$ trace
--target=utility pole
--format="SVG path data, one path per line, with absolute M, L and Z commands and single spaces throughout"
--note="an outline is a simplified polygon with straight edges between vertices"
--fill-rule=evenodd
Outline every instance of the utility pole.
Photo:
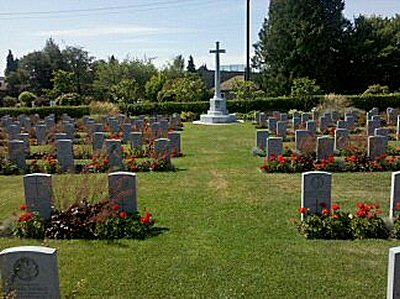
M 251 0 L 247 0 L 247 16 L 246 20 L 247 24 L 247 28 L 246 33 L 247 31 L 246 42 L 246 60 L 245 77 L 245 81 L 249 81 L 251 78 L 250 56 L 251 46 Z

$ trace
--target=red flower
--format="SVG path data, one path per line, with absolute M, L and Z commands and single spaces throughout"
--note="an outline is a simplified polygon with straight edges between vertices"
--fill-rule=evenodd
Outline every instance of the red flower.
M 271 154 L 270 159 L 270 161 L 274 161 L 275 159 L 275 155 L 273 154 Z
M 382 210 L 377 209 L 375 212 L 375 214 L 377 214 L 378 215 L 383 213 Z
M 286 145 L 285 144 L 284 149 L 288 150 L 286 149 L 289 149 L 289 147 L 290 146 Z
M 366 215 L 366 211 L 362 210 L 358 210 L 356 214 L 358 217 L 364 218 Z
M 365 205 L 363 204 L 365 203 L 359 202 L 358 201 L 357 206 L 359 209 L 364 209 Z
M 398 210 L 400 210 L 400 202 L 397 202 L 396 205 L 395 209 Z
M 125 219 L 127 217 L 127 213 L 124 211 L 123 211 L 119 213 L 119 216 L 123 219 Z
M 307 212 L 307 208 L 303 207 L 302 207 L 297 210 L 302 214 L 306 214 Z
M 373 213 L 368 213 L 368 215 L 367 215 L 369 219 L 373 218 L 374 214 L 373 216 Z
M 117 204 L 113 204 L 115 205 L 112 205 L 112 209 L 117 212 L 119 211 L 121 207 Z
M 337 219 L 336 220 L 340 218 L 339 214 L 334 214 L 333 217 L 333 219 Z
M 340 206 L 337 204 L 333 204 L 332 206 L 332 210 L 336 211 L 339 210 L 340 210 Z
M 324 202 L 322 202 L 319 204 L 322 208 L 326 208 L 327 206 L 328 205 Z
M 141 217 L 140 220 L 141 223 L 148 225 L 150 224 L 150 219 L 146 217 Z
M 379 204 L 372 204 L 372 207 L 376 209 L 379 209 L 380 208 Z
M 21 204 L 20 206 L 20 210 L 23 211 L 27 210 L 28 206 L 25 204 Z
M 151 219 L 152 215 L 150 212 L 146 212 L 145 215 L 145 217 Z
M 325 208 L 323 209 L 322 210 L 322 215 L 328 216 L 330 213 L 331 212 L 327 209 Z
M 33 214 L 29 212 L 25 212 L 27 213 L 23 213 L 19 218 L 19 222 L 24 222 L 29 221 L 33 218 Z

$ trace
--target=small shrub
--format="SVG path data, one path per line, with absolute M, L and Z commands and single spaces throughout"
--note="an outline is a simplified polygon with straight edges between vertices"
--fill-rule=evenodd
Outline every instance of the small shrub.
M 62 106 L 78 106 L 82 104 L 82 100 L 81 96 L 77 93 L 67 93 L 61 95 L 56 98 L 56 104 Z
M 21 92 L 18 98 L 18 100 L 26 106 L 28 107 L 32 105 L 30 104 L 37 99 L 37 96 L 34 94 L 30 92 L 26 91 L 22 92 Z

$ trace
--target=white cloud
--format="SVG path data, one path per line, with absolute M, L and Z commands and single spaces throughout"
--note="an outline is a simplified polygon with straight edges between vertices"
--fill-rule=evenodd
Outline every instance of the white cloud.
M 74 37 L 94 37 L 116 35 L 134 36 L 141 35 L 167 33 L 177 33 L 188 32 L 188 31 L 176 28 L 159 28 L 155 27 L 135 26 L 129 25 L 131 26 L 107 26 L 91 27 L 75 29 L 67 29 L 55 30 L 43 31 L 37 32 L 33 34 L 34 36 L 45 37 L 69 38 Z

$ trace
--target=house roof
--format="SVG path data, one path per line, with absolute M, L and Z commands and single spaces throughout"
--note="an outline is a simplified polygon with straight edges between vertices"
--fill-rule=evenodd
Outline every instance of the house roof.
M 221 91 L 231 91 L 235 81 L 237 80 L 240 81 L 244 81 L 244 75 L 237 75 L 221 83 Z

